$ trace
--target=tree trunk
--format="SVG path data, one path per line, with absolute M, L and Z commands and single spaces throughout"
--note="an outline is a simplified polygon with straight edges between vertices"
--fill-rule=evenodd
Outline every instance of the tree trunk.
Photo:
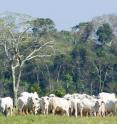
M 104 79 L 102 83 L 102 92 L 104 89 L 104 87 L 107 76 L 107 70 L 105 73 Z
M 99 79 L 99 92 L 102 92 L 102 79 L 101 70 L 101 66 L 99 64 L 99 68 L 95 63 L 93 63 L 96 69 Z
M 13 103 L 16 108 L 17 106 L 17 90 L 14 90 L 13 93 Z
M 91 85 L 90 90 L 90 91 L 91 96 L 93 92 L 93 88 L 92 84 L 93 85 L 91 81 L 91 83 L 90 87 Z
M 99 84 L 100 82 L 99 88 L 99 92 L 102 92 L 102 85 L 101 74 L 99 74 Z
M 48 65 L 47 64 L 45 65 L 47 70 L 48 76 L 48 80 L 49 84 L 48 88 L 49 86 L 49 92 L 53 91 L 52 90 L 52 88 L 50 80 L 50 73 Z
M 12 73 L 13 86 L 13 103 L 15 107 L 17 104 L 17 96 L 16 83 L 15 71 L 15 67 L 14 69 L 13 65 L 11 65 Z
M 60 73 L 61 69 L 61 65 L 60 64 L 57 76 L 57 82 L 58 84 Z

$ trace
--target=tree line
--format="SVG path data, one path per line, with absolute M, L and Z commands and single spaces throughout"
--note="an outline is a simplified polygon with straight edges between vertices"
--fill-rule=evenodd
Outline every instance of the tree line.
M 58 96 L 62 96 L 66 93 L 72 93 L 77 92 L 81 93 L 96 94 L 103 91 L 108 92 L 113 92 L 117 93 L 117 39 L 113 32 L 112 27 L 107 23 L 102 24 L 104 25 L 99 26 L 95 33 L 97 39 L 92 39 L 91 35 L 93 31 L 93 26 L 91 22 L 81 23 L 77 25 L 72 27 L 71 31 L 64 31 L 66 30 L 58 31 L 52 19 L 46 18 L 39 18 L 32 20 L 26 20 L 27 16 L 23 16 L 22 20 L 26 21 L 16 23 L 16 18 L 11 16 L 8 17 L 0 19 L 0 65 L 0 88 L 1 86 L 0 95 L 5 96 L 11 95 L 14 99 L 14 104 L 18 103 L 17 102 L 17 98 L 20 92 L 27 91 L 32 92 L 37 91 L 40 96 L 49 94 L 50 93 L 54 93 Z

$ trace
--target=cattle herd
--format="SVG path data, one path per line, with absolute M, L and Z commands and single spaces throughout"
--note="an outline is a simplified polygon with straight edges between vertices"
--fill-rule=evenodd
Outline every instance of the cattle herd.
M 58 114 L 77 117 L 78 115 L 82 117 L 83 116 L 101 116 L 103 117 L 107 115 L 116 115 L 117 113 L 117 100 L 114 93 L 109 93 L 103 92 L 98 94 L 98 96 L 91 96 L 87 94 L 81 94 L 77 93 L 71 94 L 67 94 L 62 98 L 58 97 L 53 94 L 51 94 L 48 96 L 46 96 L 39 98 L 38 94 L 35 91 L 34 93 L 22 92 L 20 95 L 19 99 L 18 97 L 17 108 L 17 113 L 20 114 L 42 114 L 47 115 L 51 113 L 54 114 Z M 0 109 L 1 113 L 5 114 L 6 116 L 11 115 L 12 115 L 13 111 L 13 102 L 12 98 L 8 97 L 4 97 L 6 98 L 0 98 Z

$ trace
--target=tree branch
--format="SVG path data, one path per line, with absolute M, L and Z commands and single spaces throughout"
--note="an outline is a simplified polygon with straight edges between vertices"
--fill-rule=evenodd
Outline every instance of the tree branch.
M 40 58 L 47 57 L 51 57 L 53 55 L 36 55 L 31 57 L 25 60 L 28 61 L 34 58 Z
M 50 44 L 51 43 L 53 43 L 53 41 L 49 41 L 51 42 L 47 42 L 41 46 L 39 47 L 41 48 L 36 49 L 28 55 L 25 59 L 26 61 L 31 59 L 36 57 L 33 57 L 33 55 L 37 52 L 38 52 L 44 47 Z

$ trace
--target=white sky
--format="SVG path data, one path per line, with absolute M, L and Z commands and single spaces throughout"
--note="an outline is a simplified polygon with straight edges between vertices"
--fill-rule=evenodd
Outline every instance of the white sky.
M 8 11 L 21 13 L 28 14 L 34 17 L 38 17 L 40 18 L 42 17 L 47 18 L 51 18 L 55 23 L 57 28 L 60 29 L 69 29 L 80 22 L 87 21 L 91 20 L 93 17 L 105 14 L 117 13 L 117 0 L 0 0 L 0 13 L 5 12 L 3 11 Z

